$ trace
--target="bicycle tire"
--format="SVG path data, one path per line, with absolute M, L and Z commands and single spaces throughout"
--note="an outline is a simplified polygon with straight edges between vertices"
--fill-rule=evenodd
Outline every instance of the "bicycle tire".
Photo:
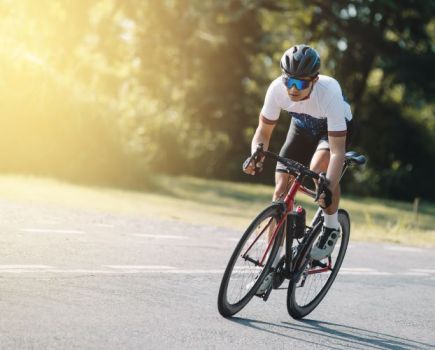
M 298 289 L 301 289 L 301 295 L 303 289 L 310 291 L 312 287 L 310 286 L 305 286 L 304 281 L 300 281 L 305 277 L 307 280 L 309 276 L 316 276 L 313 278 L 316 278 L 324 272 L 310 275 L 308 271 L 312 263 L 312 261 L 306 266 L 307 273 L 296 280 L 291 280 L 288 287 L 287 300 L 287 305 L 288 313 L 295 319 L 300 319 L 306 316 L 314 310 L 325 297 L 336 277 L 344 259 L 349 241 L 350 231 L 350 220 L 349 215 L 345 210 L 339 209 L 338 214 L 338 218 L 341 229 L 341 238 L 333 251 L 338 251 L 332 268 L 324 284 L 320 289 L 308 303 L 302 305 L 300 298 Z M 321 225 L 319 225 L 319 231 L 313 234 L 319 235 L 320 233 Z M 334 259 L 331 256 L 331 264 Z
M 245 285 L 244 277 L 242 277 L 243 281 L 240 284 L 243 289 L 239 289 L 240 297 L 237 297 L 237 300 L 229 300 L 234 298 L 228 294 L 229 285 L 234 277 L 237 281 L 237 274 L 243 274 L 243 272 L 233 270 L 239 258 L 242 258 L 241 263 L 249 265 L 249 261 L 241 255 L 242 250 L 255 232 L 258 227 L 266 220 L 278 222 L 282 215 L 282 207 L 279 203 L 274 203 L 262 211 L 251 223 L 241 238 L 234 251 L 228 263 L 221 282 L 218 297 L 218 309 L 220 314 L 225 317 L 230 317 L 243 309 L 254 296 L 264 279 L 270 271 L 272 263 L 278 251 L 279 244 L 276 243 L 282 237 L 284 224 L 280 229 L 276 237 L 270 252 L 263 267 L 254 266 L 257 270 L 256 277 L 247 285 L 252 284 L 249 288 Z M 261 255 L 266 249 L 260 248 L 257 255 Z M 258 237 L 254 242 L 258 242 Z M 252 245 L 257 243 L 251 243 Z

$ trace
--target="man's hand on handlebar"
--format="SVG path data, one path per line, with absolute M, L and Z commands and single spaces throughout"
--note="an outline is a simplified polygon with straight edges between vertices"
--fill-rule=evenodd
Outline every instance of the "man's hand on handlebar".
M 248 158 L 247 158 L 243 164 L 243 170 L 246 174 L 253 175 L 259 174 L 263 169 L 263 164 L 265 156 L 262 154 L 263 148 L 263 144 L 258 144 L 256 152 L 255 152 Z
M 317 188 L 315 201 L 318 202 L 319 206 L 323 209 L 327 208 L 331 205 L 332 201 L 332 193 L 328 186 L 329 186 L 329 182 L 327 178 L 325 173 L 321 173 L 320 175 L 319 173 L 319 179 Z
M 255 175 L 259 173 L 263 170 L 263 160 L 260 160 L 256 161 L 252 156 L 248 158 L 247 158 L 243 164 L 243 171 L 247 174 L 251 175 Z

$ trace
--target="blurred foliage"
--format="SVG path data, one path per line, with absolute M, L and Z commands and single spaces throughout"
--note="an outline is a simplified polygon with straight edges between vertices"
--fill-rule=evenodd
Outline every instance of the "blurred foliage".
M 0 101 L 3 109 L 0 117 L 1 139 L 0 171 L 30 173 L 61 177 L 72 180 L 123 186 L 141 186 L 152 173 L 187 174 L 247 181 L 272 181 L 273 163 L 259 179 L 242 177 L 241 163 L 248 154 L 267 86 L 279 73 L 279 60 L 283 51 L 295 43 L 308 43 L 317 48 L 322 55 L 322 73 L 336 77 L 351 102 L 359 131 L 354 142 L 354 148 L 367 154 L 370 160 L 366 170 L 347 178 L 346 192 L 408 199 L 417 196 L 435 200 L 435 189 L 430 180 L 435 168 L 434 70 L 432 66 L 435 57 L 435 3 L 421 0 L 347 0 L 326 1 L 316 0 L 295 1 L 263 0 L 40 0 L 0 0 L 0 59 L 3 74 L 0 83 Z M 272 138 L 271 149 L 278 151 L 284 139 L 290 121 L 284 112 Z

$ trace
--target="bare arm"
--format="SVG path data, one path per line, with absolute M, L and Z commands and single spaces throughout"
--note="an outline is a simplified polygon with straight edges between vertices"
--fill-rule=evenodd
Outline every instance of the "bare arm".
M 268 148 L 271 136 L 276 124 L 276 122 L 269 121 L 269 120 L 262 115 L 260 113 L 259 119 L 259 123 L 255 133 L 252 140 L 251 147 L 251 154 L 253 154 L 254 153 L 256 149 L 258 144 L 263 143 L 264 147 L 265 150 L 269 149 Z
M 342 170 L 343 166 L 345 152 L 346 138 L 346 131 L 337 131 L 333 132 L 328 132 L 328 136 L 330 149 L 330 160 L 328 168 L 326 177 L 330 182 L 329 190 L 334 190 L 338 184 Z
M 263 144 L 263 149 L 266 150 L 268 149 L 271 136 L 276 123 L 276 122 L 271 121 L 266 118 L 260 114 L 259 119 L 259 123 L 251 143 L 251 155 L 256 151 L 257 146 L 261 143 Z M 255 175 L 255 166 L 252 161 L 245 170 L 244 168 L 244 172 L 251 175 Z

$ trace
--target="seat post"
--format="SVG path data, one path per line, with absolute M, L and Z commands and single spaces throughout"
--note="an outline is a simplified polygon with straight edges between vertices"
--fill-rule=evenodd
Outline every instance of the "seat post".
M 345 173 L 348 168 L 349 164 L 347 160 L 345 160 L 344 163 L 341 175 L 340 176 L 339 182 L 341 182 L 341 180 Z

